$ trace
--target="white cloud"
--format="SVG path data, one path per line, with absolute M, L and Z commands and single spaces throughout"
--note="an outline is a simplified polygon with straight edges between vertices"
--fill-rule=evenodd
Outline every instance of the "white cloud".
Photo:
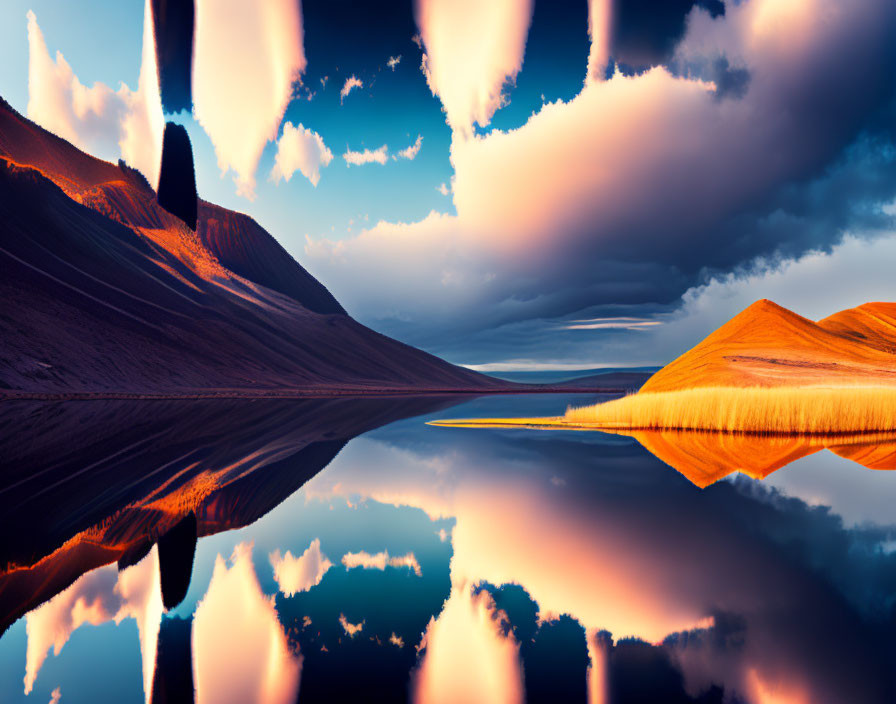
M 164 120 L 159 92 L 150 2 L 146 0 L 144 10 L 144 24 L 142 60 L 136 91 L 123 84 L 116 92 L 99 81 L 89 88 L 82 84 L 60 52 L 56 53 L 55 62 L 51 57 L 34 13 L 28 11 L 29 87 L 28 116 L 37 123 L 83 150 L 101 158 L 114 161 L 120 156 L 143 173 L 153 185 L 157 184 Z
M 269 559 L 274 571 L 274 577 L 281 591 L 285 596 L 290 597 L 297 593 L 306 591 L 320 583 L 324 575 L 333 565 L 331 561 L 320 552 L 320 539 L 314 539 L 300 557 L 294 557 L 289 550 L 283 557 L 278 549 L 270 554 Z
M 493 115 L 506 101 L 505 84 L 514 81 L 522 65 L 528 31 L 532 15 L 532 0 L 522 0 L 417 0 L 417 22 L 425 51 L 421 67 L 433 94 L 441 99 L 448 123 L 455 131 L 469 135 L 475 122 L 485 127 Z
M 320 178 L 320 168 L 329 165 L 333 158 L 333 154 L 325 145 L 320 135 L 305 127 L 300 123 L 297 127 L 287 121 L 284 125 L 282 134 L 277 143 L 277 151 L 275 159 L 275 164 L 270 175 L 276 183 L 283 179 L 288 182 L 295 171 L 299 170 L 315 187 L 318 183 Z
M 196 118 L 211 138 L 222 174 L 234 170 L 238 194 L 254 199 L 255 174 L 265 143 L 276 138 L 279 126 L 292 94 L 292 87 L 306 67 L 303 40 L 301 5 L 297 0 L 272 0 L 262 3 L 248 3 L 241 0 L 197 0 L 193 89 Z
M 450 190 L 446 183 L 443 182 L 440 186 L 436 187 L 436 191 L 438 191 L 441 195 L 446 196 L 450 195 Z
M 353 151 L 347 148 L 343 156 L 344 159 L 348 165 L 362 165 L 370 163 L 374 163 L 385 164 L 389 157 L 388 152 L 388 148 L 385 144 L 375 150 L 365 149 L 362 151 Z
M 423 139 L 421 135 L 418 135 L 414 143 L 399 151 L 396 156 L 393 156 L 393 159 L 400 158 L 412 160 L 417 156 L 421 148 Z
M 399 56 L 390 56 L 387 62 L 387 66 L 394 72 L 396 67 L 401 62 L 402 56 L 398 55 Z
M 590 46 L 586 78 L 586 82 L 600 80 L 608 64 L 612 22 L 612 0 L 589 0 L 588 9 Z
M 340 102 L 342 103 L 347 96 L 355 89 L 362 89 L 364 84 L 361 80 L 354 75 L 351 75 L 345 82 L 340 92 Z

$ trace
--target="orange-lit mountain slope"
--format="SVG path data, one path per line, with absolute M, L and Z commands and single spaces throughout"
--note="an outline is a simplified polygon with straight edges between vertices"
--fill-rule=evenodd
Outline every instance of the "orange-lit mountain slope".
M 371 331 L 350 318 L 332 295 L 251 218 L 201 201 L 196 232 L 159 206 L 150 184 L 134 169 L 97 160 L 25 119 L 0 99 L 0 345 L 0 389 L 38 393 L 204 393 L 209 391 L 248 392 L 270 389 L 357 391 L 485 389 L 514 386 L 449 364 L 433 356 Z
M 641 392 L 654 392 L 713 386 L 720 387 L 896 384 L 896 303 L 871 303 L 833 315 L 817 323 L 802 317 L 768 300 L 760 300 L 747 308 L 690 350 L 653 375 L 642 388 Z

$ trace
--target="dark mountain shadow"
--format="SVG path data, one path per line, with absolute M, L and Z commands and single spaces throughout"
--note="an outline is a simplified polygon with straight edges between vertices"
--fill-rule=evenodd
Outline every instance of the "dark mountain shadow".
M 117 561 L 120 568 L 136 563 L 158 542 L 164 604 L 168 609 L 180 602 L 188 589 L 196 538 L 244 526 L 266 514 L 329 464 L 351 438 L 385 424 L 463 402 L 464 397 L 442 397 L 221 401 L 169 401 L 11 402 L 0 405 L 0 557 L 0 631 L 91 569 Z

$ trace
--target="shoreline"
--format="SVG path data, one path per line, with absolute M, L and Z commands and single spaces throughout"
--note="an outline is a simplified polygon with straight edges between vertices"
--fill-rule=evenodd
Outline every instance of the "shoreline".
M 587 394 L 616 395 L 630 393 L 632 389 L 622 388 L 591 388 L 533 385 L 533 388 L 386 388 L 373 389 L 343 388 L 326 388 L 251 390 L 229 389 L 181 392 L 118 392 L 114 391 L 49 393 L 32 391 L 0 390 L 0 402 L 9 401 L 78 401 L 101 400 L 243 400 L 331 398 L 370 398 L 424 396 L 477 396 L 500 395 L 555 394 Z

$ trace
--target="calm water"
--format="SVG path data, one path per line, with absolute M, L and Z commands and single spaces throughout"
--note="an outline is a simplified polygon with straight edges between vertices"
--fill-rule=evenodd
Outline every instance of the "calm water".
M 870 469 L 828 449 L 792 453 L 795 461 L 760 480 L 723 472 L 703 489 L 630 438 L 599 433 L 436 428 L 423 423 L 435 418 L 555 415 L 594 396 L 521 396 L 470 400 L 22 404 L 0 410 L 3 467 L 0 599 L 0 702 L 293 702 L 328 701 L 514 702 L 518 701 L 826 703 L 894 702 L 896 661 L 896 472 Z M 720 453 L 694 442 L 684 447 L 701 466 L 759 449 L 737 446 Z

